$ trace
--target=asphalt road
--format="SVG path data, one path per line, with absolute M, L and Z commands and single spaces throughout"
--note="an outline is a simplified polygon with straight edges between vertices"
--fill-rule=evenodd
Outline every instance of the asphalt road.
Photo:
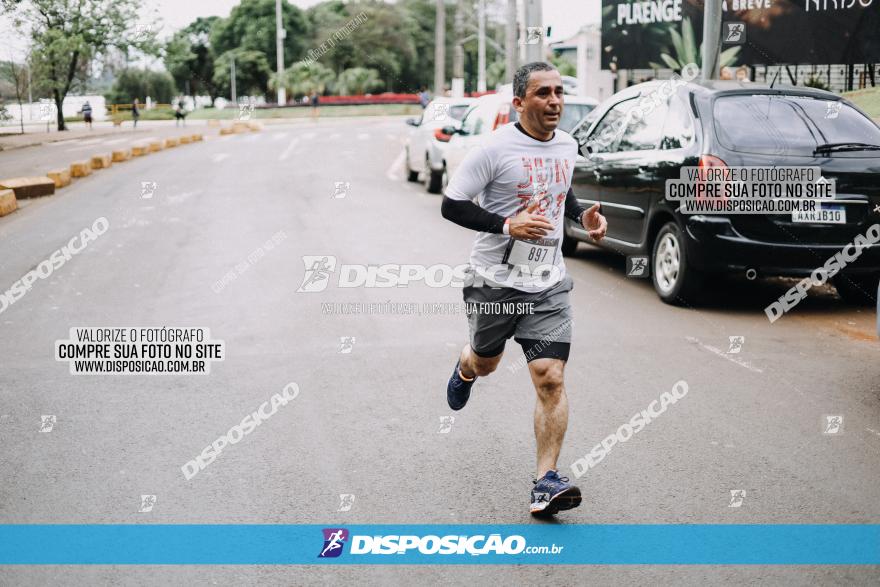
M 464 314 L 338 314 L 340 304 L 382 302 L 453 304 L 462 301 L 455 287 L 339 288 L 333 282 L 322 292 L 301 292 L 305 255 L 334 256 L 339 264 L 451 264 L 466 263 L 472 234 L 440 218 L 439 197 L 405 181 L 401 166 L 402 120 L 362 119 L 272 126 L 260 133 L 218 138 L 115 165 L 0 220 L 0 289 L 6 289 L 100 216 L 109 220 L 109 230 L 0 314 L 0 468 L 0 523 L 412 523 L 534 523 L 527 510 L 534 465 L 533 392 L 527 371 L 514 369 L 522 351 L 511 343 L 497 373 L 478 382 L 470 403 L 441 434 L 446 381 L 467 334 Z M 557 523 L 880 523 L 880 346 L 874 334 L 874 312 L 845 306 L 828 290 L 816 294 L 771 326 L 762 309 L 788 287 L 780 282 L 733 279 L 715 285 L 706 308 L 674 308 L 660 303 L 648 282 L 625 278 L 622 259 L 584 245 L 566 264 L 574 279 L 575 337 L 565 376 L 572 416 L 560 463 L 562 473 L 575 477 L 569 465 L 683 378 L 689 394 L 577 481 L 586 496 L 582 507 L 559 516 Z M 87 566 L 0 568 L 1 584 L 340 584 L 462 584 L 481 581 L 497 584 L 783 584 L 877 584 L 879 567 L 726 566 L 518 567 L 131 567 Z M 208 327 L 226 346 L 226 359 L 212 365 L 210 375 L 72 375 L 54 356 L 54 343 L 79 326 Z M 179 467 L 291 381 L 299 384 L 300 396 L 187 482 Z M 827 415 L 844 416 L 840 433 L 824 434 Z M 279 242 L 258 259 L 247 258 L 275 235 Z M 138 513 L 143 494 L 157 496 L 152 512 Z M 740 353 L 728 353 L 730 336 L 744 336 Z M 42 415 L 57 416 L 51 432 L 40 432 Z M 216 283 L 238 266 L 246 269 L 221 288 Z M 355 495 L 350 511 L 340 511 L 340 494 Z M 745 490 L 741 506 L 731 507 L 731 490 Z M 156 182 L 152 198 L 142 198 L 142 182 Z M 341 337 L 355 337 L 349 353 L 340 353 Z

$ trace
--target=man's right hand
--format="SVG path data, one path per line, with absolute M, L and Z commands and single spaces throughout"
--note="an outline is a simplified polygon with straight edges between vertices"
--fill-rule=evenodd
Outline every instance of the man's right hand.
M 509 233 L 511 237 L 522 239 L 539 239 L 544 237 L 548 232 L 555 228 L 544 215 L 534 213 L 540 203 L 534 201 L 525 209 L 510 219 L 509 226 Z

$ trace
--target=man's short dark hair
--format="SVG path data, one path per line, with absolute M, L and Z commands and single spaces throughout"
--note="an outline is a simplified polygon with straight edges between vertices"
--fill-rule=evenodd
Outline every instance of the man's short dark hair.
M 532 62 L 522 66 L 515 72 L 513 80 L 513 92 L 516 97 L 525 98 L 530 74 L 535 71 L 557 71 L 554 66 L 545 62 Z

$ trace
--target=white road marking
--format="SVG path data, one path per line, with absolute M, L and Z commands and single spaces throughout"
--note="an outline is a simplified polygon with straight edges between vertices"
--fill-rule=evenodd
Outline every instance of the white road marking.
M 299 141 L 299 138 L 294 138 L 290 143 L 287 148 L 283 151 L 279 157 L 279 161 L 285 161 L 288 157 L 296 147 Z
M 406 155 L 406 151 L 402 149 L 400 153 L 394 160 L 386 172 L 386 177 L 393 181 L 399 181 L 400 177 L 396 173 L 398 168 L 399 168 L 403 165 Z
M 328 138 L 332 140 L 337 139 L 342 135 L 339 133 L 332 133 Z
M 212 156 L 212 162 L 216 163 L 220 163 L 221 162 L 230 156 L 228 153 L 218 153 Z
M 288 132 L 274 132 L 272 136 L 273 140 L 280 140 L 284 139 L 288 136 Z
M 763 373 L 763 370 L 756 367 L 745 361 L 743 361 L 730 355 L 715 347 L 703 343 L 694 337 L 685 337 L 688 342 L 695 344 L 708 351 L 718 356 L 756 373 Z
M 866 430 L 878 436 L 880 436 L 880 431 L 875 430 L 870 428 L 866 428 Z
M 128 136 L 123 138 L 120 138 L 107 141 L 104 141 L 103 145 L 112 145 L 120 143 L 129 140 Z
M 305 133 L 303 136 L 304 139 L 309 140 L 315 138 L 316 134 L 317 133 L 311 132 L 307 132 L 309 133 Z
M 367 133 L 360 133 L 357 135 L 357 139 L 360 140 L 366 140 L 370 138 L 370 135 Z
M 73 139 L 71 140 L 66 140 L 51 142 L 46 143 L 46 145 L 53 147 L 69 146 L 80 143 L 83 139 Z

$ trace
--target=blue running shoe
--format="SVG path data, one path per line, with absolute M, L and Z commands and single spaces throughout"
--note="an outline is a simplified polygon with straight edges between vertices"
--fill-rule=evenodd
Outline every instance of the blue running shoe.
M 469 381 L 462 379 L 460 375 L 460 359 L 456 364 L 454 371 L 448 382 L 447 389 L 447 399 L 449 407 L 453 410 L 459 410 L 463 408 L 469 400 L 471 389 L 477 377 Z
M 550 470 L 540 479 L 534 481 L 535 485 L 531 492 L 531 500 L 530 513 L 537 515 L 553 515 L 560 511 L 574 508 L 580 505 L 582 499 L 579 488 L 568 483 L 569 477 L 560 477 L 556 471 Z

